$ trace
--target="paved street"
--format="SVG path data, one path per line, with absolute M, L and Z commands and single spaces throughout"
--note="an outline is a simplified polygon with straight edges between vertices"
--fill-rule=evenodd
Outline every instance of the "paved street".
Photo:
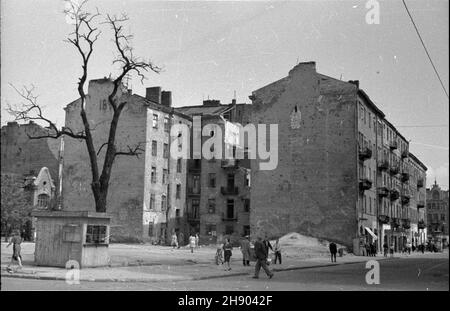
M 415 290 L 422 291 L 449 290 L 449 265 L 448 254 L 435 254 L 421 258 L 415 257 L 380 261 L 380 285 L 368 285 L 365 281 L 366 268 L 364 263 L 357 263 L 337 266 L 278 272 L 273 279 L 269 280 L 262 272 L 258 280 L 252 279 L 250 275 L 220 278 L 207 280 L 189 281 L 135 282 L 83 282 L 79 285 L 68 285 L 64 281 L 19 279 L 2 277 L 1 282 L 2 290 L 175 290 L 179 291 L 190 290 L 215 290 L 219 291 L 234 290 L 241 290 L 245 291 L 262 290 L 276 291 L 281 290 L 300 290 L 304 291 L 319 290 L 347 291 L 352 290 Z

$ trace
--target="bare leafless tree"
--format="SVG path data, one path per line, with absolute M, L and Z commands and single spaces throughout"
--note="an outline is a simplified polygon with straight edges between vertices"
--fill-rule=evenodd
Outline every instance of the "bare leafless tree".
M 22 105 L 13 107 L 9 105 L 8 110 L 19 121 L 39 120 L 48 124 L 48 131 L 46 135 L 34 136 L 29 136 L 30 139 L 57 138 L 64 136 L 84 140 L 89 155 L 92 178 L 91 186 L 93 193 L 97 212 L 106 212 L 108 190 L 113 164 L 117 156 L 139 156 L 144 151 L 140 143 L 135 146 L 127 146 L 127 150 L 116 150 L 116 131 L 121 114 L 127 103 L 125 97 L 119 97 L 118 93 L 123 80 L 128 74 L 135 73 L 143 82 L 146 72 L 160 73 L 161 68 L 155 65 L 149 60 L 147 61 L 134 56 L 130 41 L 133 37 L 124 33 L 123 26 L 129 19 L 126 15 L 116 16 L 107 15 L 104 22 L 97 22 L 101 16 L 99 12 L 91 13 L 85 10 L 87 0 L 78 4 L 72 1 L 67 1 L 68 6 L 64 12 L 74 26 L 74 31 L 70 33 L 66 41 L 75 47 L 82 60 L 82 74 L 78 81 L 78 91 L 80 98 L 80 115 L 83 125 L 83 131 L 75 132 L 67 127 L 57 128 L 56 124 L 43 115 L 42 108 L 37 101 L 38 97 L 34 95 L 34 87 L 25 87 L 20 90 L 13 86 L 16 91 L 25 101 Z M 106 141 L 96 152 L 92 135 L 92 130 L 86 110 L 86 96 L 84 89 L 87 79 L 89 62 L 96 42 L 101 34 L 99 28 L 101 24 L 108 25 L 113 33 L 113 40 L 117 55 L 112 64 L 120 66 L 118 77 L 112 80 L 113 86 L 112 90 L 108 97 L 108 102 L 114 112 L 109 125 L 109 133 Z M 107 147 L 101 171 L 98 164 L 98 156 L 103 147 Z

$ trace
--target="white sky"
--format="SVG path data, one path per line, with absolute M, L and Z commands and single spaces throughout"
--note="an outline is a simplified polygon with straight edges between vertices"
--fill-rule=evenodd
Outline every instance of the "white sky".
M 91 1 L 90 6 L 97 7 L 101 13 L 119 14 L 126 11 L 130 19 L 127 28 L 134 36 L 133 44 L 136 54 L 152 60 L 165 69 L 160 75 L 150 74 L 142 86 L 137 78 L 131 81 L 133 92 L 144 96 L 146 87 L 158 85 L 173 92 L 173 106 L 197 105 L 209 96 L 229 104 L 236 90 L 238 102 L 251 102 L 248 98 L 252 91 L 287 75 L 289 70 L 299 61 L 316 61 L 318 72 L 344 80 L 360 80 L 360 85 L 386 114 L 388 119 L 411 141 L 411 151 L 429 167 L 427 185 L 433 184 L 435 176 L 443 188 L 448 188 L 449 170 L 448 150 L 449 132 L 449 103 L 429 62 L 406 12 L 400 0 L 380 1 L 380 25 L 370 25 L 365 22 L 366 0 L 265 2 L 247 1 L 179 2 L 167 1 L 163 2 L 136 0 L 124 1 Z M 16 103 L 20 100 L 8 83 L 18 86 L 34 84 L 48 115 L 60 125 L 64 124 L 64 105 L 77 98 L 76 83 L 81 70 L 79 56 L 72 47 L 63 41 L 71 29 L 63 15 L 64 4 L 63 0 L 15 1 L 1 1 L 1 124 L 13 119 L 4 110 L 6 103 Z M 448 0 L 406 0 L 407 4 L 448 91 L 449 77 L 448 69 L 449 33 Z M 109 28 L 103 28 L 103 38 L 98 42 L 89 69 L 89 79 L 100 78 L 115 72 L 111 65 L 114 54 Z

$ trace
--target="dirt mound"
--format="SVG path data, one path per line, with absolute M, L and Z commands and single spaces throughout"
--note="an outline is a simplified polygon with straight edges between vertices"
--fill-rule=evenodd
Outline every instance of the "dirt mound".
M 302 257 L 329 256 L 329 241 L 308 236 L 293 232 L 280 237 L 280 244 L 283 252 L 289 257 Z M 346 248 L 342 245 L 337 244 L 338 249 L 341 248 Z M 274 243 L 276 241 L 270 241 Z

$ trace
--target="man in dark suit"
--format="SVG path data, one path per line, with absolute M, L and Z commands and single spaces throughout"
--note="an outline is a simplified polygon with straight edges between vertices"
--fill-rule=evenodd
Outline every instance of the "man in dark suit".
M 263 241 L 264 247 L 265 245 L 266 253 L 266 258 L 268 258 L 269 253 L 269 249 L 273 251 L 272 245 L 271 245 L 269 240 L 266 234 L 264 241 L 263 239 Z
M 336 244 L 333 242 L 332 241 L 329 245 L 329 249 L 331 254 L 331 260 L 332 262 L 336 262 L 336 258 L 337 248 Z
M 269 277 L 270 278 L 272 278 L 274 274 L 269 270 L 266 263 L 268 250 L 263 242 L 261 237 L 258 237 L 257 241 L 255 243 L 254 247 L 256 259 L 255 271 L 255 275 L 252 277 L 256 279 L 259 278 L 259 273 L 261 266 L 263 269 Z

